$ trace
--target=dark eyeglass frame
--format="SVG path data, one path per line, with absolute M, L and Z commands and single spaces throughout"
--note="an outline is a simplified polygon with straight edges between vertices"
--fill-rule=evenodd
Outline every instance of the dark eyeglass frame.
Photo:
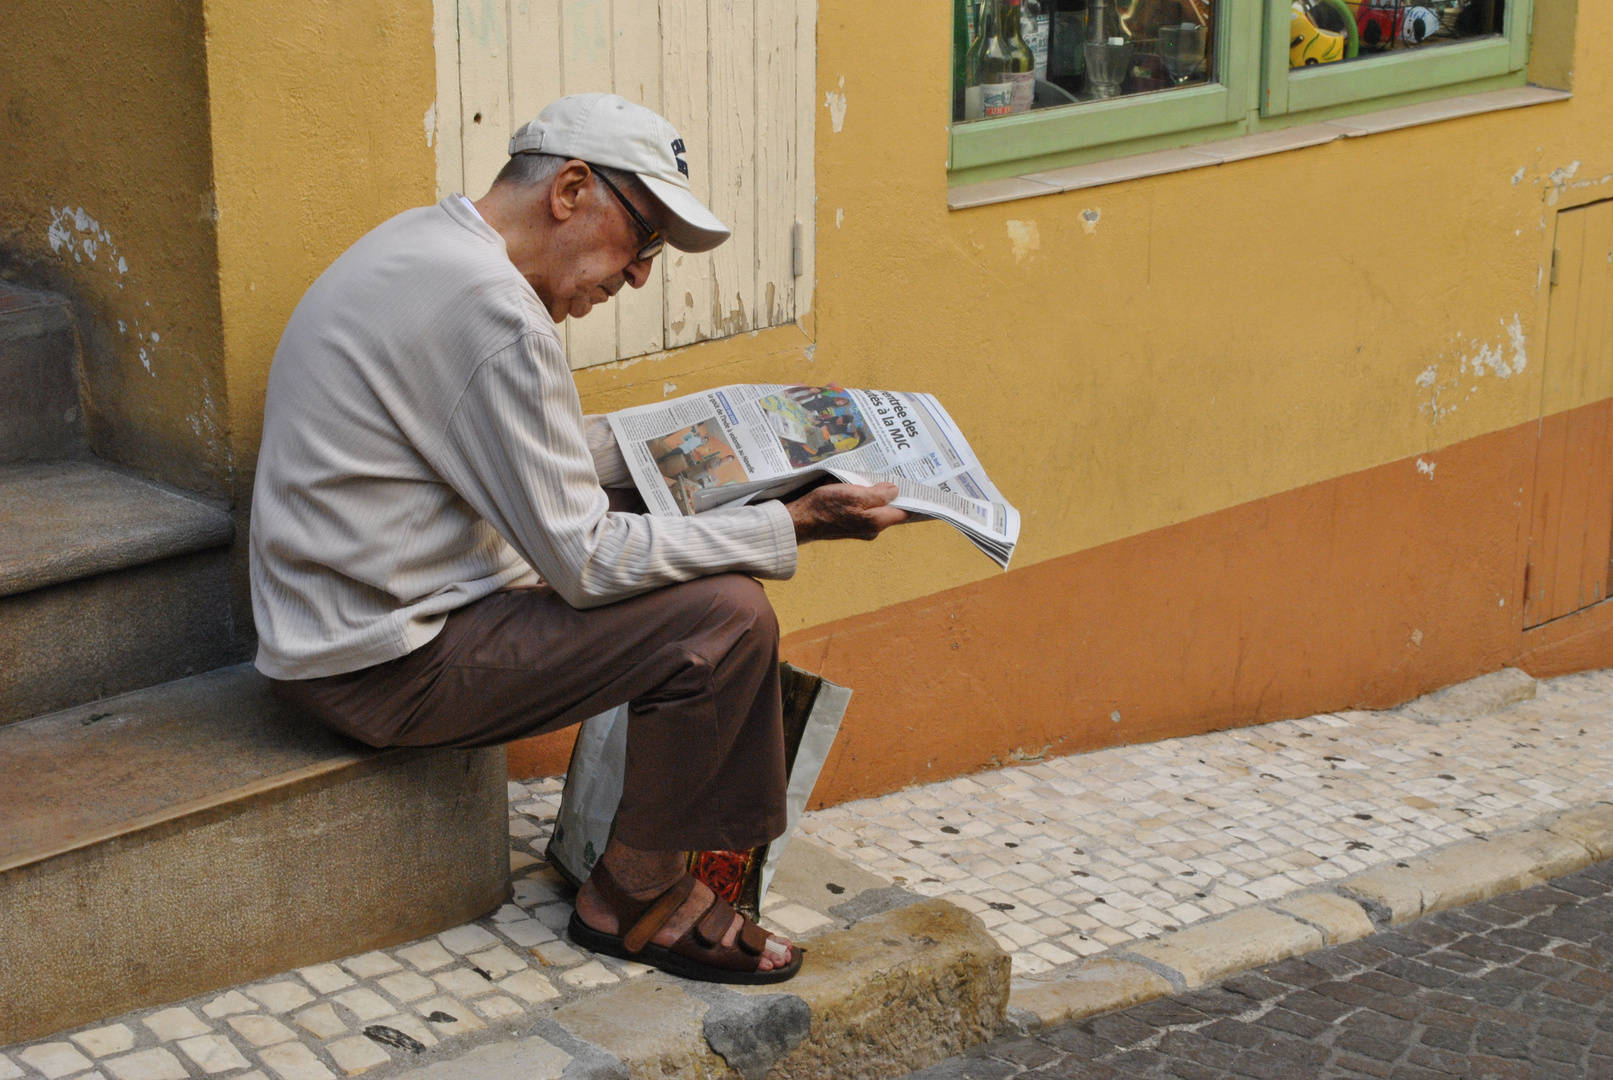
M 659 231 L 652 226 L 598 166 L 590 166 L 596 175 L 612 193 L 627 211 L 644 238 L 641 246 L 635 256 L 635 261 L 650 261 L 664 249 L 665 241 Z

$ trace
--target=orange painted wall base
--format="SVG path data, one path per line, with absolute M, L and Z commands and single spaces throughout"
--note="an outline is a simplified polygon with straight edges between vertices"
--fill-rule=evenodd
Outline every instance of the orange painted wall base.
M 1285 493 L 892 607 L 792 634 L 782 643 L 783 658 L 855 689 L 850 709 L 814 796 L 815 805 L 828 805 L 1045 754 L 1064 754 L 1344 709 L 1389 707 L 1433 689 L 1517 662 L 1540 676 L 1613 664 L 1613 607 L 1605 604 L 1523 633 L 1521 598 L 1537 447 L 1580 409 L 1411 458 Z M 511 775 L 550 775 L 565 768 L 572 735 L 566 732 L 511 746 Z

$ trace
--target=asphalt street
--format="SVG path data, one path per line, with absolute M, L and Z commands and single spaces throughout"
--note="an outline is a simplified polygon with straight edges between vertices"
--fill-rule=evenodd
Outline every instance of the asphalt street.
M 1613 1079 L 1613 865 L 1612 860 L 1540 886 L 1439 914 L 1365 939 L 1247 972 L 1216 985 L 1105 1015 L 992 1042 L 911 1076 L 912 1080 L 1005 1080 L 1014 1076 L 1100 1080 L 1143 1078 L 1294 1080 L 1337 1077 L 1403 1080 L 1500 1080 Z

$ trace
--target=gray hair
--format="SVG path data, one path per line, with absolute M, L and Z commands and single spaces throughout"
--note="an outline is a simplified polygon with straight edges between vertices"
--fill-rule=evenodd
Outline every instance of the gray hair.
M 523 152 L 511 156 L 494 180 L 494 185 L 507 184 L 525 187 L 543 187 L 549 184 L 571 158 L 538 152 Z M 634 174 L 613 168 L 591 166 L 596 173 L 608 173 L 609 180 L 625 193 L 635 197 L 635 201 L 642 207 L 654 204 L 645 202 L 648 191 Z

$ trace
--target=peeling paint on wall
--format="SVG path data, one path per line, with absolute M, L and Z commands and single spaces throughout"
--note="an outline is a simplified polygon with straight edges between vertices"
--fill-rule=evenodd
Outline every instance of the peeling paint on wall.
M 1082 211 L 1080 215 L 1080 223 L 1084 234 L 1089 235 L 1095 234 L 1101 215 L 1101 210 L 1090 208 Z
M 1037 222 L 1011 219 L 1006 222 L 1007 233 L 1016 262 L 1022 263 L 1040 248 L 1040 237 Z
M 833 132 L 838 133 L 842 131 L 846 113 L 847 99 L 845 94 L 832 91 L 826 92 L 825 105 L 829 110 L 832 128 Z M 844 75 L 839 78 L 839 86 L 843 90 L 845 83 Z
M 435 139 L 437 123 L 436 103 L 434 100 L 424 113 L 423 122 L 427 148 L 432 147 Z
M 1424 459 L 1418 458 L 1415 463 L 1417 471 L 1432 481 L 1438 463 L 1425 461 Z
M 1480 343 L 1478 354 L 1461 358 L 1461 372 L 1482 376 L 1487 371 L 1502 380 L 1523 372 L 1528 364 L 1526 341 L 1519 316 L 1515 314 L 1510 322 L 1502 322 L 1508 339 L 1493 345 L 1487 342 Z M 1505 354 L 1509 348 L 1511 353 L 1509 362 Z

